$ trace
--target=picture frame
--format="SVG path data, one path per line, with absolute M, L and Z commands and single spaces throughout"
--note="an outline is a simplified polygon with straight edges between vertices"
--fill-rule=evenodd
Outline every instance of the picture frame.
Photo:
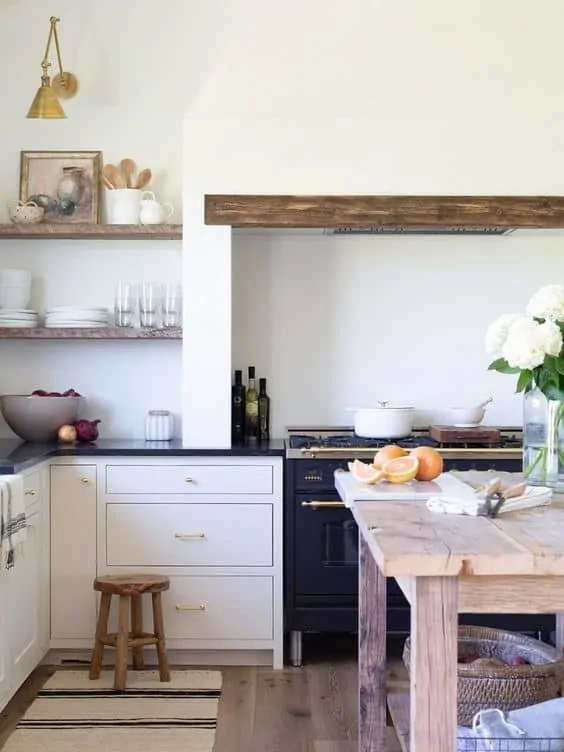
M 100 223 L 102 151 L 21 151 L 20 168 L 20 201 L 34 201 L 45 209 L 44 223 L 73 224 L 96 224 Z

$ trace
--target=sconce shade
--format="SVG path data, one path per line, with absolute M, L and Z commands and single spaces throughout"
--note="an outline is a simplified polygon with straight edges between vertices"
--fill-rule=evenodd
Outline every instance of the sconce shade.
M 51 86 L 49 77 L 42 77 L 42 82 L 34 98 L 26 117 L 31 118 L 58 119 L 65 119 L 66 115 L 60 103 Z

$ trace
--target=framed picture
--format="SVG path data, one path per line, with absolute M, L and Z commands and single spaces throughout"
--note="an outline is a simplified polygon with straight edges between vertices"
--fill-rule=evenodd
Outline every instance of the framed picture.
M 20 169 L 20 200 L 25 201 L 32 200 L 45 209 L 44 223 L 79 223 L 98 224 L 100 217 L 100 177 L 102 165 L 102 153 L 98 151 L 22 151 Z

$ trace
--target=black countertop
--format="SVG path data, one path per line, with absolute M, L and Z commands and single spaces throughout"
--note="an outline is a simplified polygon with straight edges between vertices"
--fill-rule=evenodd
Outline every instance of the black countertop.
M 16 474 L 45 460 L 60 457 L 77 457 L 82 458 L 106 456 L 111 457 L 192 457 L 202 456 L 223 457 L 250 457 L 283 456 L 285 452 L 284 440 L 276 439 L 258 444 L 235 446 L 225 449 L 197 449 L 184 447 L 181 441 L 159 442 L 139 440 L 100 440 L 94 443 L 68 445 L 56 443 L 28 443 L 15 439 L 0 439 L 0 474 Z

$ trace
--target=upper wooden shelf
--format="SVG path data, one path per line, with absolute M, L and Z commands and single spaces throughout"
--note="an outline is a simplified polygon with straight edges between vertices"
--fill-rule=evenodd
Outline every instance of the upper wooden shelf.
M 205 223 L 209 225 L 228 225 L 238 228 L 340 228 L 363 229 L 378 228 L 384 230 L 419 229 L 428 231 L 452 228 L 464 228 L 468 230 L 523 229 L 549 229 L 564 228 L 564 197 L 506 196 L 385 196 L 363 195 L 205 195 Z
M 0 224 L 0 238 L 13 238 L 28 239 L 32 238 L 51 239 L 82 239 L 86 238 L 99 239 L 168 239 L 173 240 L 182 239 L 182 225 L 174 224 L 153 225 L 149 226 L 137 225 L 70 224 L 54 223 L 39 223 L 30 225 L 18 224 Z

